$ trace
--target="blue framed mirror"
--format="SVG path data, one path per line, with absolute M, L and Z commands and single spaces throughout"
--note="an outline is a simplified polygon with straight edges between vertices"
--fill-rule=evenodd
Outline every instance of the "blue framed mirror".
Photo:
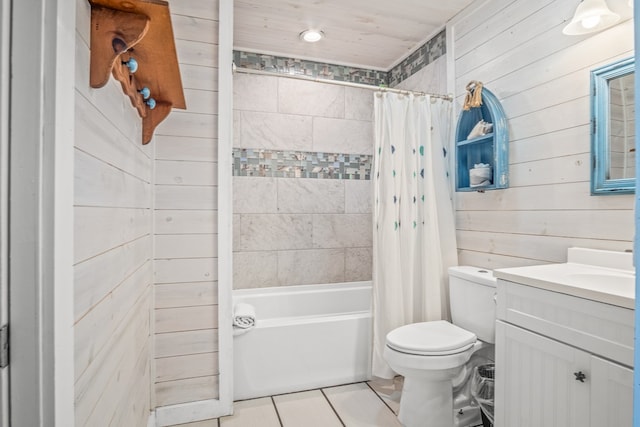
M 596 69 L 591 72 L 592 104 L 592 159 L 591 191 L 592 195 L 635 193 L 635 118 L 634 93 L 635 89 L 634 78 L 634 58 L 629 58 Z

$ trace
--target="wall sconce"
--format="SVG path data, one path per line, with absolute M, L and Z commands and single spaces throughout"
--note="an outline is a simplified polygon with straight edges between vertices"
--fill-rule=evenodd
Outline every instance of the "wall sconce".
M 563 34 L 568 35 L 581 35 L 599 31 L 609 27 L 615 24 L 620 20 L 620 16 L 609 9 L 605 0 L 583 0 L 578 6 L 571 21 L 563 30 Z

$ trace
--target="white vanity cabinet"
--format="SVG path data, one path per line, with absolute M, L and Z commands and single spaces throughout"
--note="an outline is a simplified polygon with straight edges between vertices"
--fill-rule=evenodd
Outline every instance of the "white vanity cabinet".
M 495 410 L 495 427 L 567 427 L 572 426 L 581 427 L 632 426 L 634 311 L 631 309 L 499 279 L 497 301 Z

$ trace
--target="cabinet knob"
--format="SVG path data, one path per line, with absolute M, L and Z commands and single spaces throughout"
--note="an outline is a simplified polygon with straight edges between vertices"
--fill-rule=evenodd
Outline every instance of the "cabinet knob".
M 133 58 L 131 58 L 127 61 L 123 61 L 122 63 L 128 67 L 131 74 L 135 73 L 138 69 L 138 65 L 137 61 Z
M 144 100 L 148 99 L 150 96 L 150 89 L 146 86 L 139 90 L 139 92 L 142 96 Z
M 581 371 L 577 371 L 579 372 L 574 372 L 575 380 L 584 383 L 586 378 L 586 375 Z

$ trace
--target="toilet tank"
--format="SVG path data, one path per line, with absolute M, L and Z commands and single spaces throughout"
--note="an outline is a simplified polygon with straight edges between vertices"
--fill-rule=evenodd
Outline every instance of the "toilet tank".
M 496 281 L 491 270 L 468 266 L 449 267 L 449 292 L 452 323 L 475 334 L 481 340 L 488 343 L 495 343 L 496 304 L 495 300 L 496 290 Z

